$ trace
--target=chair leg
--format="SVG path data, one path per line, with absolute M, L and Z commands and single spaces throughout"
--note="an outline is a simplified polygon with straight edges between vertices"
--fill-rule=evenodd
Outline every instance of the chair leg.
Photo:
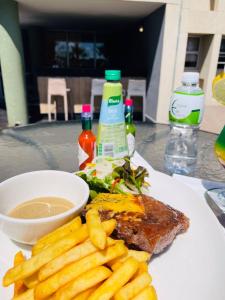
M 94 112 L 94 94 L 91 94 L 91 108 L 93 114 Z
M 56 106 L 56 102 L 54 102 L 54 121 L 58 120 L 57 119 Z
M 48 121 L 51 122 L 51 96 L 52 95 L 48 94 Z
M 65 94 L 63 98 L 64 98 L 64 109 L 65 121 L 68 121 L 68 103 L 67 94 Z

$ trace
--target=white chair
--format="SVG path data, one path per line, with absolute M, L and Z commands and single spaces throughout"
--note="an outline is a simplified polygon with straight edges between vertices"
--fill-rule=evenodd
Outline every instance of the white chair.
M 105 82 L 105 80 L 103 79 L 92 79 L 91 96 L 91 103 L 92 113 L 94 113 L 94 98 L 97 96 L 102 96 L 103 92 L 103 86 Z
M 131 79 L 133 80 L 128 80 L 127 98 L 132 98 L 132 96 L 141 96 L 143 99 L 143 107 L 142 116 L 142 120 L 145 121 L 145 117 L 146 103 L 146 80 L 135 80 Z
M 51 97 L 54 96 L 61 96 L 63 97 L 64 107 L 64 113 L 65 119 L 67 122 L 68 118 L 68 103 L 67 92 L 69 92 L 71 90 L 66 87 L 66 80 L 63 78 L 48 78 L 48 120 L 51 121 Z

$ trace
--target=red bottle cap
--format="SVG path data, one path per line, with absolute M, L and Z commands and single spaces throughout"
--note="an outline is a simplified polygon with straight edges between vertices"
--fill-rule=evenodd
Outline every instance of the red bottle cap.
M 85 112 L 89 112 L 87 113 L 91 112 L 91 105 L 89 104 L 83 104 L 82 107 L 82 112 L 84 113 Z
M 131 99 L 126 99 L 125 101 L 125 105 L 128 106 L 133 106 L 133 100 Z

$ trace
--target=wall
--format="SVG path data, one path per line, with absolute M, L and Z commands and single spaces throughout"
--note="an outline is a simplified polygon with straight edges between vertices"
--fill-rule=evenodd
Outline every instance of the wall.
M 160 73 L 161 64 L 162 46 L 164 25 L 164 21 L 165 7 L 161 7 L 161 8 L 151 14 L 145 19 L 144 24 L 144 33 L 146 52 L 145 54 L 147 59 L 147 84 L 146 107 L 146 115 L 148 119 L 155 121 L 157 117 L 157 108 L 159 91 Z
M 178 36 L 178 54 L 176 60 L 176 68 L 175 73 L 174 88 L 180 84 L 180 80 L 184 67 L 186 49 L 188 34 L 196 34 L 201 36 L 202 44 L 202 48 L 200 54 L 201 58 L 200 69 L 200 78 L 203 83 L 203 88 L 205 93 L 206 105 L 220 105 L 212 98 L 212 82 L 216 74 L 217 69 L 217 65 L 222 35 L 225 34 L 225 23 L 224 21 L 225 15 L 224 11 L 225 7 L 225 0 L 215 0 L 213 3 L 207 0 L 203 1 L 189 1 L 185 0 L 181 15 L 180 32 Z M 214 6 L 214 10 L 212 10 L 212 6 Z
M 184 9 L 189 8 L 187 9 L 191 8 L 193 10 L 206 11 L 213 10 L 216 6 L 216 1 L 218 0 L 183 0 L 183 7 Z
M 160 74 L 160 87 L 158 99 L 157 110 L 157 115 L 156 120 L 160 123 L 168 123 L 168 113 L 171 95 L 173 91 L 174 77 L 175 69 L 176 65 L 176 61 L 178 50 L 178 40 L 180 21 L 180 6 L 178 5 L 167 4 L 166 7 L 164 21 L 164 29 L 163 40 L 162 53 Z

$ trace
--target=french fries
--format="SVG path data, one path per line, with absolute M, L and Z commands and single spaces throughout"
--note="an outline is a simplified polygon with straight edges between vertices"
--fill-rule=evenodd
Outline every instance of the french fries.
M 123 242 L 117 242 L 115 245 L 110 247 L 105 250 L 96 252 L 80 260 L 69 265 L 36 286 L 35 291 L 35 297 L 38 299 L 43 299 L 51 295 L 55 292 L 61 287 L 77 277 L 91 269 L 104 264 L 113 259 L 126 253 L 127 249 Z
M 123 265 L 112 274 L 97 290 L 93 292 L 89 298 L 89 300 L 98 300 L 102 299 L 107 300 L 111 299 L 115 294 L 123 285 L 127 283 L 137 270 L 138 268 L 138 261 L 131 257 L 125 261 Z
M 8 270 L 3 279 L 3 285 L 6 286 L 15 283 L 13 300 L 107 300 L 111 299 L 118 300 L 157 300 L 157 296 L 153 286 L 150 285 L 152 280 L 148 272 L 147 261 L 151 258 L 149 254 L 143 251 L 128 250 L 123 240 L 115 240 L 109 237 L 117 225 L 114 219 L 103 222 L 101 222 L 97 211 L 92 209 L 87 214 L 87 224 L 82 224 L 79 217 L 73 220 L 49 234 L 40 239 L 33 248 L 31 259 L 25 260 L 21 252 L 16 253 L 14 261 L 14 267 Z
M 107 268 L 103 266 L 102 266 L 95 268 L 85 273 L 57 291 L 54 297 L 58 300 L 65 300 L 70 299 L 78 294 L 83 291 L 94 286 L 100 282 L 104 280 L 110 276 L 112 272 Z
M 34 290 L 32 289 L 28 289 L 28 290 L 19 295 L 15 297 L 13 297 L 13 300 L 34 300 Z
M 25 291 L 26 291 L 26 286 L 25 286 L 23 281 L 21 280 L 19 280 L 15 282 L 14 287 L 14 297 L 18 296 L 19 295 Z M 25 258 L 22 252 L 23 251 L 20 251 L 16 253 L 14 257 L 14 266 L 18 266 L 20 264 L 25 261 Z
M 76 245 L 81 242 L 88 238 L 88 234 L 87 225 L 85 224 L 75 231 L 69 234 L 62 239 L 56 242 L 45 249 L 22 264 L 8 270 L 3 279 L 3 286 L 7 286 L 13 283 L 18 280 L 23 279 L 33 274 L 37 271 L 44 265 L 53 259 L 62 254 Z M 110 221 L 104 221 L 103 226 L 106 231 L 109 229 L 109 233 L 110 232 L 115 223 Z
M 132 299 L 133 300 L 157 300 L 157 296 L 155 290 L 153 286 L 149 286 L 149 287 L 144 288 L 137 296 Z
M 149 261 L 149 260 L 151 256 L 148 252 L 142 251 L 130 250 L 129 249 L 127 254 L 120 257 L 108 263 L 109 266 L 111 267 L 113 264 L 115 269 L 115 265 L 118 262 L 124 262 L 128 257 L 132 257 L 136 259 L 137 261 L 141 262 L 145 262 Z
M 45 248 L 52 244 L 61 239 L 67 235 L 75 231 L 81 227 L 81 218 L 79 217 L 77 217 L 72 220 L 64 225 L 46 235 L 39 239 L 32 249 L 32 255 L 35 255 L 42 251 Z
M 23 281 L 25 285 L 27 288 L 31 288 L 35 287 L 38 283 L 39 282 L 38 278 L 38 274 L 37 272 L 35 273 L 30 276 L 23 279 Z
M 142 274 L 138 276 L 130 282 L 128 283 L 119 290 L 114 297 L 114 300 L 127 300 L 131 299 L 139 294 L 140 292 L 141 291 L 150 284 L 152 280 L 151 276 L 147 273 L 142 273 Z
M 88 234 L 89 232 L 90 239 L 94 245 L 98 248 L 102 250 L 105 249 L 106 245 L 106 234 L 102 226 L 98 211 L 95 209 L 90 209 L 86 214 L 86 221 L 88 229 Z
M 138 274 L 134 274 L 138 276 L 139 275 L 143 273 L 148 272 L 148 266 L 146 262 L 141 262 L 139 263 L 139 267 L 137 273 Z
M 61 256 L 55 258 L 41 268 L 39 272 L 39 279 L 40 277 L 42 281 L 54 274 L 61 269 L 67 265 L 71 263 L 79 260 L 99 250 L 94 246 L 90 240 L 86 240 L 86 241 L 82 243 L 61 255 Z M 113 245 L 117 242 L 111 238 L 107 238 L 107 245 L 108 247 Z
M 7 272 L 3 279 L 3 286 L 7 286 L 16 281 L 20 279 L 23 279 L 33 274 L 40 269 L 40 268 L 51 260 L 62 254 L 66 251 L 70 249 L 74 246 L 88 237 L 87 229 L 86 225 L 84 225 L 75 232 L 68 235 L 63 239 L 56 242 L 45 249 L 22 264 L 11 269 Z
M 98 288 L 100 284 L 97 285 L 86 290 L 80 293 L 76 296 L 73 298 L 71 299 L 74 300 L 84 300 L 88 299 L 89 296 Z

